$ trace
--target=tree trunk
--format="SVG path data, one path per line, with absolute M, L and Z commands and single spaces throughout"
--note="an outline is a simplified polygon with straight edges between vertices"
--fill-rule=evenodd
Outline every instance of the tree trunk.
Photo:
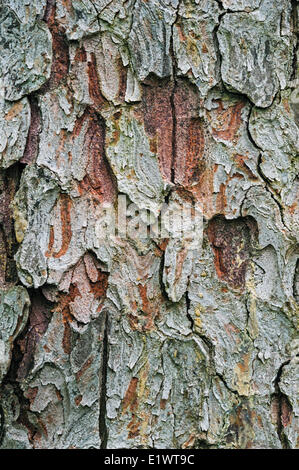
M 0 222 L 0 448 L 295 448 L 298 444 L 298 400 L 297 396 L 299 267 L 298 258 L 298 105 L 296 41 L 298 3 L 294 0 L 56 0 L 3 0 L 0 9 L 0 164 L 1 217 Z

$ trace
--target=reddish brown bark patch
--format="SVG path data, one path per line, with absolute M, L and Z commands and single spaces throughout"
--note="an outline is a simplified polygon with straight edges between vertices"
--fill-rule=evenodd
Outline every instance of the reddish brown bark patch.
M 128 431 L 128 439 L 132 439 L 137 437 L 140 433 L 141 422 L 137 415 L 136 416 L 136 411 L 138 407 L 138 397 L 137 392 L 138 382 L 139 378 L 133 377 L 130 382 L 124 398 L 122 404 L 122 412 L 125 413 L 129 409 L 132 414 L 132 418 L 127 427 Z
M 63 312 L 63 320 L 64 330 L 62 342 L 62 347 L 65 354 L 70 355 L 70 354 L 72 350 L 72 331 L 70 326 L 71 316 L 69 312 L 68 305 L 67 306 Z
M 34 442 L 35 437 L 36 439 L 37 430 L 36 426 L 30 421 L 29 420 L 28 415 L 28 411 L 30 406 L 30 402 L 24 397 L 22 401 L 22 405 L 20 408 L 20 414 L 17 420 L 18 424 L 19 423 L 27 429 L 28 437 L 30 443 L 33 444 Z
M 85 50 L 83 46 L 84 45 L 80 45 L 76 50 L 75 56 L 74 59 L 75 62 L 79 62 L 83 63 L 87 61 L 87 55 Z
M 28 327 L 18 342 L 23 356 L 17 371 L 17 380 L 22 381 L 28 374 L 33 365 L 35 351 L 37 346 L 47 329 L 51 316 L 51 312 L 53 305 L 37 290 L 32 291 L 31 300 L 31 305 L 29 315 L 29 322 Z
M 48 1 L 44 19 L 46 21 L 50 31 L 52 35 L 52 47 L 53 55 L 50 79 L 41 90 L 44 91 L 55 88 L 59 85 L 61 81 L 65 79 L 68 73 L 69 67 L 69 53 L 68 42 L 66 37 L 64 28 L 57 21 L 55 16 L 56 12 L 56 5 L 54 1 Z
M 86 371 L 89 369 L 93 362 L 94 358 L 92 355 L 91 357 L 89 357 L 83 365 L 81 369 L 76 373 L 76 381 L 79 382 L 79 381 Z
M 281 423 L 284 428 L 291 424 L 292 420 L 292 408 L 287 398 L 283 395 L 281 397 L 280 411 L 281 409 Z
M 77 407 L 78 406 L 79 406 L 81 402 L 83 397 L 81 396 L 83 395 L 80 395 L 76 396 L 74 400 Z
M 248 177 L 249 179 L 253 181 L 257 181 L 258 180 L 258 176 L 254 174 L 246 163 L 248 157 L 243 155 L 237 154 L 235 154 L 234 157 L 236 163 L 239 169 L 243 171 Z
M 61 194 L 60 201 L 60 212 L 61 216 L 62 234 L 62 245 L 59 251 L 53 254 L 53 258 L 58 258 L 62 256 L 66 253 L 70 243 L 72 237 L 71 218 L 71 207 L 72 203 L 70 197 L 66 194 Z
M 111 202 L 115 199 L 117 191 L 117 186 L 116 179 L 108 163 L 105 152 L 105 126 L 103 122 L 92 109 L 88 108 L 84 114 L 80 119 L 80 123 L 76 127 L 75 132 L 79 133 L 84 121 L 88 120 L 88 126 L 84 138 L 84 151 L 86 154 L 86 158 L 87 163 L 85 176 L 78 186 L 82 194 L 89 194 L 94 203 Z
M 90 123 L 85 138 L 85 145 L 88 151 L 89 158 L 86 170 L 87 174 L 87 180 L 89 181 L 90 185 L 97 193 L 102 201 L 112 201 L 116 194 L 116 181 L 105 155 L 105 126 L 103 121 L 99 119 L 93 111 L 90 111 Z
M 134 377 L 133 377 L 130 382 L 127 390 L 122 403 L 122 407 L 123 413 L 129 408 L 132 412 L 136 409 L 137 405 L 137 392 L 138 378 Z
M 72 134 L 65 131 L 60 134 L 61 140 L 57 152 L 57 160 L 66 142 L 71 145 L 79 138 L 82 146 L 82 161 L 85 162 L 85 175 L 82 181 L 77 181 L 77 188 L 81 196 L 85 196 L 95 207 L 100 205 L 104 202 L 114 202 L 117 192 L 117 186 L 116 181 L 105 155 L 105 126 L 102 120 L 93 109 L 87 108 L 84 113 L 76 122 Z M 67 251 L 72 238 L 72 199 L 66 194 L 62 193 L 57 203 L 60 211 L 60 226 L 54 221 L 53 227 L 50 228 L 48 249 L 45 254 L 48 257 L 58 258 L 64 255 Z M 58 237 L 55 237 L 56 232 L 61 230 L 61 246 L 55 248 L 55 242 Z M 72 157 L 71 152 L 69 152 L 69 158 L 71 162 Z
M 28 100 L 29 98 L 30 108 L 31 120 L 27 138 L 26 144 L 23 156 L 20 160 L 21 163 L 27 164 L 31 163 L 35 161 L 38 153 L 39 141 L 39 135 L 41 131 L 41 116 L 40 112 L 36 98 L 29 94 Z
M 220 279 L 226 281 L 232 288 L 244 288 L 245 280 L 246 269 L 249 261 L 252 241 L 252 237 L 256 235 L 257 231 L 256 222 L 251 217 L 240 218 L 233 220 L 226 220 L 224 217 L 220 216 L 211 220 L 208 227 L 208 237 L 214 252 L 214 261 L 217 275 Z
M 232 106 L 225 109 L 222 100 L 216 100 L 219 104 L 217 111 L 217 122 L 214 122 L 212 129 L 212 133 L 214 137 L 227 141 L 233 141 L 236 136 L 240 126 L 242 122 L 242 118 L 241 114 L 242 110 L 245 105 L 245 102 L 241 101 Z
M 143 117 L 145 130 L 150 139 L 150 145 L 152 152 L 157 155 L 162 175 L 167 181 L 171 181 L 171 173 L 173 154 L 173 125 L 172 106 L 171 101 L 173 86 L 171 82 L 159 81 L 155 79 L 149 79 L 146 85 L 143 86 L 141 112 Z
M 203 125 L 198 115 L 200 102 L 196 89 L 188 81 L 180 80 L 176 82 L 162 81 L 149 77 L 143 87 L 141 108 L 135 112 L 143 122 L 150 144 L 151 151 L 157 155 L 162 175 L 166 180 L 186 187 L 198 182 L 204 167 L 203 157 L 204 147 L 204 140 Z
M 86 298 L 90 299 L 90 295 L 92 294 L 94 301 L 98 302 L 97 312 L 100 312 L 105 298 L 108 285 L 108 273 L 102 272 L 99 263 L 93 255 L 87 253 L 76 265 L 71 272 L 66 274 L 69 278 L 69 285 L 63 288 L 68 291 L 60 294 L 57 306 L 55 308 L 56 311 L 60 311 L 63 315 L 64 321 L 67 326 L 73 318 L 74 310 L 72 306 L 76 300 L 79 309 L 80 305 L 84 308 Z
M 128 315 L 128 319 L 132 330 L 136 330 L 141 332 L 145 332 L 152 331 L 155 327 L 155 320 L 159 318 L 161 303 L 162 301 L 160 293 L 153 298 L 148 293 L 148 285 L 139 283 L 138 286 L 139 295 L 138 296 L 138 300 L 132 297 L 131 304 L 131 311 Z
M 16 164 L 4 171 L 0 172 L 0 204 L 1 208 L 0 213 L 0 287 L 4 287 L 13 283 L 17 282 L 17 276 L 14 255 L 17 249 L 17 243 L 15 238 L 14 225 L 12 214 L 11 203 L 17 191 L 20 177 L 20 168 L 18 164 Z
M 293 410 L 291 405 L 286 395 L 282 394 L 279 390 L 279 393 L 275 393 L 271 398 L 271 415 L 270 413 L 272 423 L 276 426 L 279 437 L 283 447 L 288 447 L 286 436 L 284 433 L 285 428 L 289 426 L 292 422 L 293 416 Z
M 122 60 L 123 59 L 119 58 L 117 64 L 118 71 L 119 75 L 119 80 L 118 97 L 121 102 L 125 102 L 125 98 L 127 86 L 127 68 L 123 66 Z
M 203 159 L 204 147 L 204 139 L 203 124 L 198 115 L 200 106 L 198 94 L 192 85 L 184 81 L 179 81 L 177 86 L 175 87 L 173 100 L 174 108 L 175 133 L 174 138 L 174 165 L 174 182 L 183 186 L 187 187 L 200 181 L 200 176 L 204 170 L 205 164 Z
M 51 257 L 58 258 L 64 255 L 67 251 L 72 237 L 71 218 L 71 210 L 72 202 L 69 196 L 65 193 L 61 193 L 60 198 L 58 202 L 60 205 L 61 233 L 62 231 L 62 243 L 60 249 L 54 253 L 54 244 L 55 238 L 54 231 L 53 227 L 50 227 L 49 241 L 48 248 L 45 254 L 46 257 Z
M 132 419 L 128 425 L 127 428 L 129 431 L 128 435 L 128 439 L 133 439 L 140 435 L 140 428 L 141 422 L 137 417 L 137 416 L 133 414 L 132 417 Z
M 26 397 L 29 401 L 31 405 L 34 401 L 37 395 L 38 391 L 38 387 L 28 387 L 26 391 Z
M 4 231 L 2 227 L 0 227 L 0 285 L 3 286 L 5 285 L 6 269 L 7 258 L 6 251 L 6 241 Z
M 161 399 L 160 402 L 160 409 L 164 410 L 166 406 L 167 400 L 165 399 Z
M 91 59 L 87 64 L 88 81 L 89 93 L 90 97 L 93 101 L 93 105 L 97 111 L 101 110 L 107 101 L 103 96 L 101 92 L 99 80 L 97 70 L 96 58 L 94 53 L 91 53 L 90 58 Z

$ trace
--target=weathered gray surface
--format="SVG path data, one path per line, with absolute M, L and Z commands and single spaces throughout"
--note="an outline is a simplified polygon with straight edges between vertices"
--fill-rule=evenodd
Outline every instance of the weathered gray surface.
M 44 22 L 35 17 L 33 6 L 25 13 L 21 7 L 19 11 L 19 2 L 6 2 L 8 5 L 1 6 L 0 14 L 1 34 L 0 52 L 1 62 L 0 66 L 1 72 L 1 88 L 4 87 L 4 97 L 8 100 L 13 101 L 22 98 L 23 96 L 36 90 L 48 79 L 50 75 L 52 55 L 51 38 L 50 32 Z
M 1 291 L 0 317 L 1 325 L 0 356 L 0 374 L 1 381 L 7 372 L 11 361 L 11 357 L 14 339 L 18 336 L 23 329 L 27 321 L 30 302 L 26 289 L 21 286 L 17 286 L 10 289 Z
M 1 164 L 1 168 L 7 168 L 19 160 L 24 154 L 30 122 L 30 109 L 27 97 L 13 103 L 9 102 L 2 98 L 1 101 L 1 121 L 0 126 Z
M 270 106 L 278 90 L 285 88 L 291 72 L 292 60 L 293 39 L 291 29 L 291 14 L 292 4 L 289 0 L 281 1 L 263 0 L 259 8 L 249 13 L 227 13 L 223 18 L 217 34 L 222 61 L 221 66 L 221 73 L 224 83 L 230 88 L 246 95 L 255 105 L 263 107 Z
M 180 75 L 187 75 L 192 82 L 196 84 L 201 95 L 205 96 L 208 90 L 212 88 L 220 80 L 219 67 L 219 59 L 215 37 L 216 28 L 219 24 L 219 18 L 220 10 L 218 4 L 213 0 L 209 1 L 196 2 L 185 0 L 179 5 L 176 21 L 173 28 L 173 42 L 174 52 L 177 63 L 177 73 Z
M 298 448 L 298 302 L 299 298 L 298 197 L 298 77 L 296 57 L 296 2 L 272 0 L 136 0 L 69 0 L 61 2 L 3 0 L 0 11 L 0 286 L 0 448 Z M 199 207 L 203 215 L 195 229 L 176 238 L 174 226 L 160 239 L 154 231 L 143 230 L 147 210 L 154 216 L 162 215 L 166 204 L 192 211 Z M 129 226 L 125 237 L 120 233 L 103 240 L 99 236 L 109 203 L 121 219 L 127 209 Z M 134 224 L 138 210 L 143 216 L 139 229 Z

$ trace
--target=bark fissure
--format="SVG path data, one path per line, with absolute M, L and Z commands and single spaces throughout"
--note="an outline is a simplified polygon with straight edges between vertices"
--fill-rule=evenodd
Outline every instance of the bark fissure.
M 276 398 L 278 402 L 277 419 L 277 433 L 283 449 L 287 449 L 291 448 L 290 444 L 284 431 L 284 427 L 288 424 L 284 422 L 283 418 L 284 412 L 284 407 L 288 408 L 291 413 L 292 408 L 288 398 L 285 394 L 281 392 L 279 384 L 282 373 L 284 367 L 290 363 L 290 359 L 282 364 L 278 370 L 277 375 L 274 382 L 275 389 L 275 393 L 272 398 Z
M 38 154 L 39 142 L 39 138 L 42 127 L 41 122 L 41 113 L 39 108 L 38 103 L 37 97 L 33 95 L 29 95 L 29 101 L 31 113 L 31 120 L 27 138 L 25 150 L 20 162 L 24 164 L 28 164 L 34 162 Z
M 298 26 L 298 8 L 296 0 L 292 0 L 292 10 L 293 32 L 295 39 L 293 51 L 293 56 L 292 71 L 291 80 L 296 80 L 298 75 L 298 54 L 299 46 L 298 31 L 299 33 Z
M 100 397 L 99 404 L 99 431 L 101 444 L 101 448 L 104 449 L 107 447 L 108 431 L 106 423 L 106 405 L 107 395 L 106 397 L 107 389 L 107 383 L 108 357 L 108 349 L 109 345 L 108 340 L 108 332 L 109 312 L 107 312 L 106 315 L 104 332 L 102 356 L 101 377 Z
M 178 13 L 180 4 L 178 3 L 175 20 L 172 25 L 171 29 L 170 48 L 170 54 L 172 62 L 172 75 L 171 80 L 172 78 L 173 84 L 172 89 L 170 97 L 171 110 L 172 118 L 172 151 L 171 156 L 172 154 L 171 161 L 171 182 L 175 185 L 175 162 L 177 157 L 176 138 L 177 127 L 176 116 L 175 102 L 174 98 L 177 87 L 176 72 L 176 60 L 174 50 L 173 40 L 174 28 L 178 18 Z
M 2 407 L 0 404 L 0 446 L 1 446 L 3 441 L 5 430 L 5 423 L 4 412 Z
M 188 293 L 188 289 L 185 294 L 186 298 L 186 303 L 187 317 L 190 322 L 190 327 L 193 332 L 194 322 L 194 321 L 190 313 L 190 301 Z

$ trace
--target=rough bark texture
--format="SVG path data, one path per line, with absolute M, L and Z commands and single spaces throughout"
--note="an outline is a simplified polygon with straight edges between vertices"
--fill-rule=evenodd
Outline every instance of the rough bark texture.
M 298 127 L 297 22 L 298 4 L 297 0 L 15 0 L 2 0 L 0 10 L 0 347 L 0 448 L 298 448 L 298 304 L 299 300 L 298 195 Z M 104 204 L 119 204 L 118 194 L 126 195 L 126 202 L 159 217 L 165 201 L 191 207 L 199 203 L 203 212 L 202 251 L 196 255 L 189 238 L 156 240 L 154 236 L 115 237 L 99 243 L 96 223 L 103 218 Z

